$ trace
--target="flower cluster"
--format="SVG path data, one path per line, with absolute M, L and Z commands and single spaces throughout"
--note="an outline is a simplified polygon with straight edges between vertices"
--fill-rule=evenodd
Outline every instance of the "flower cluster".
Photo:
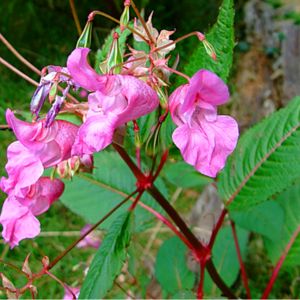
M 39 85 L 32 98 L 31 111 L 35 116 L 32 123 L 27 123 L 16 118 L 11 110 L 7 110 L 6 116 L 7 122 L 15 134 L 18 141 L 12 143 L 7 150 L 8 161 L 6 167 L 8 178 L 1 178 L 0 188 L 8 195 L 3 206 L 0 221 L 3 226 L 3 238 L 14 248 L 22 239 L 35 237 L 40 231 L 40 225 L 36 216 L 48 210 L 52 203 L 60 197 L 64 188 L 63 182 L 58 179 L 43 177 L 44 169 L 55 167 L 60 178 L 70 178 L 76 171 L 92 171 L 93 165 L 92 154 L 102 150 L 112 143 L 116 129 L 152 112 L 162 104 L 160 110 L 170 111 L 173 120 L 177 127 L 173 134 L 173 141 L 180 150 L 184 160 L 205 175 L 213 177 L 224 167 L 227 157 L 235 148 L 238 136 L 238 127 L 236 122 L 231 116 L 217 116 L 217 106 L 226 103 L 229 98 L 229 91 L 224 82 L 215 74 L 207 70 L 200 70 L 185 84 L 179 87 L 168 97 L 167 89 L 171 72 L 181 74 L 168 66 L 169 54 L 175 47 L 176 42 L 169 39 L 174 32 L 163 30 L 159 33 L 151 24 L 152 14 L 144 27 L 136 21 L 133 30 L 135 39 L 148 45 L 149 51 L 143 51 L 128 47 L 129 51 L 121 59 L 111 51 L 121 52 L 118 48 L 118 35 L 115 34 L 111 50 L 106 61 L 106 73 L 98 74 L 88 63 L 89 47 L 77 47 L 68 57 L 66 67 L 53 66 L 45 68 Z M 64 112 L 74 113 L 82 118 L 82 125 L 78 126 L 66 121 L 54 119 L 62 108 Z M 67 102 L 68 94 L 71 89 L 77 91 L 81 89 L 86 93 L 87 101 Z M 45 118 L 38 119 L 41 109 L 47 97 L 53 105 Z M 201 33 L 195 33 L 199 40 L 205 43 L 211 56 L 215 58 L 214 50 Z M 59 95 L 59 86 L 63 95 Z M 153 124 L 153 130 L 159 128 Z
M 35 123 L 28 123 L 20 120 L 15 117 L 12 111 L 7 110 L 6 115 L 7 122 L 14 132 L 18 140 L 9 146 L 7 152 L 8 161 L 6 167 L 8 178 L 3 177 L 0 182 L 0 187 L 8 196 L 3 206 L 0 218 L 3 228 L 3 237 L 5 241 L 9 243 L 11 247 L 18 245 L 19 241 L 25 238 L 35 237 L 40 231 L 40 225 L 35 216 L 47 211 L 52 203 L 59 198 L 64 189 L 64 184 L 58 179 L 53 180 L 48 177 L 42 177 L 45 168 L 51 167 L 70 157 L 71 153 L 71 148 L 78 130 L 77 126 L 71 123 L 59 120 L 54 122 L 49 128 L 45 127 L 45 120 L 39 121 Z

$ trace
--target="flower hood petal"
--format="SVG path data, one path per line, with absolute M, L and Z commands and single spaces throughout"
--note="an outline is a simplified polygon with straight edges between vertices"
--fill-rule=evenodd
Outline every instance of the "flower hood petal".
M 201 70 L 194 74 L 190 81 L 188 85 L 189 87 L 187 91 L 186 96 L 181 109 L 182 113 L 183 113 L 194 108 L 196 102 L 205 102 L 211 104 L 215 106 L 223 104 L 227 102 L 230 96 L 228 88 L 226 84 L 217 75 L 210 71 L 206 70 Z
M 87 60 L 87 56 L 90 50 L 91 49 L 85 48 L 76 48 L 69 56 L 67 62 L 67 67 L 72 77 L 74 82 L 83 88 L 92 91 L 101 90 L 104 88 L 107 81 L 107 76 L 100 75 L 96 73 L 94 69 L 88 64 Z

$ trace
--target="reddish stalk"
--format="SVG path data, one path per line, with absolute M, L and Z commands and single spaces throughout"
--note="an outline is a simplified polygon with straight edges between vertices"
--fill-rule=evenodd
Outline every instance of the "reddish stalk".
M 174 234 L 178 236 L 189 249 L 193 251 L 194 249 L 192 245 L 178 229 L 166 218 L 155 210 L 150 207 L 146 205 L 142 202 L 139 202 L 140 206 L 141 206 L 152 214 L 169 228 Z
M 74 242 L 68 247 L 60 254 L 49 264 L 47 269 L 49 270 L 52 268 L 65 256 L 82 240 L 90 233 L 95 229 L 111 215 L 119 208 L 124 204 L 136 193 L 137 193 L 137 190 L 136 190 L 129 195 L 122 201 L 118 204 L 111 210 L 102 218 L 95 224 L 77 240 Z
M 121 25 L 120 21 L 117 19 L 101 11 L 94 11 L 89 15 L 89 19 L 92 20 L 95 14 L 96 15 L 100 15 L 120 25 Z M 137 35 L 147 43 L 147 41 L 144 36 L 133 28 L 127 25 L 123 24 L 122 25 L 122 26 L 129 30 L 133 33 Z
M 133 0 L 130 0 L 131 6 L 136 14 L 142 25 L 145 30 L 150 42 L 153 44 L 155 44 L 155 42 L 152 37 L 150 33 L 148 28 L 144 19 L 141 15 L 135 4 Z
M 177 75 L 182 77 L 187 80 L 188 84 L 190 81 L 190 77 L 183 73 L 167 66 L 166 65 L 162 67 L 172 73 L 177 74 Z
M 289 241 L 281 256 L 274 269 L 272 275 L 268 284 L 265 290 L 262 295 L 261 299 L 267 299 L 277 278 L 278 274 L 285 259 L 290 249 L 295 241 L 297 237 L 300 232 L 300 225 L 295 231 Z
M 41 74 L 40 70 L 38 69 L 26 59 L 7 41 L 4 36 L 0 33 L 0 39 L 2 42 L 10 51 L 14 55 L 25 65 L 34 72 L 40 76 Z
M 239 245 L 235 225 L 236 224 L 232 221 L 230 221 L 231 226 L 234 239 L 235 246 L 239 262 L 241 271 L 242 280 L 246 291 L 247 297 L 248 299 L 252 299 L 251 296 L 251 294 L 248 283 L 248 278 L 245 267 L 243 263 L 243 262 Z
M 128 210 L 131 211 L 133 211 L 138 203 L 144 192 L 144 190 L 143 190 L 139 192 L 136 198 L 132 204 L 129 208 Z
M 4 37 L 1 33 L 0 35 L 0 39 L 7 48 L 25 65 L 34 72 L 40 76 L 41 76 L 41 71 L 39 70 L 32 64 L 19 53 Z M 0 56 L 0 63 L 1 63 L 21 77 L 26 80 L 37 87 L 38 83 L 28 76 L 10 64 L 2 58 Z M 79 103 L 79 101 L 74 97 L 70 94 L 68 93 L 66 97 L 74 103 Z M 59 86 L 57 88 L 61 91 L 65 90 Z
M 178 227 L 182 233 L 192 246 L 194 251 L 195 255 L 199 257 L 203 252 L 203 255 L 207 254 L 207 250 L 191 231 L 183 220 L 172 206 L 156 187 L 152 184 L 147 188 L 147 192 L 152 195 L 154 199 L 158 202 Z M 210 257 L 206 262 L 206 267 L 212 279 L 221 290 L 225 296 L 231 299 L 236 299 L 236 297 L 230 289 L 224 282 L 221 278 L 216 269 Z M 145 176 L 137 167 L 131 159 L 123 147 L 113 142 L 113 146 L 131 170 L 138 181 L 139 182 L 147 181 L 148 180 Z
M 183 40 L 192 36 L 197 36 L 198 34 L 198 32 L 192 32 L 190 33 L 189 33 L 180 37 L 173 41 L 167 44 L 157 48 L 154 49 L 150 52 L 156 52 L 169 47 Z
M 167 160 L 168 156 L 168 150 L 166 150 L 163 154 L 159 165 L 153 177 L 152 176 L 153 183 L 159 175 L 161 171 Z
M 35 86 L 38 86 L 38 82 L 37 82 L 28 76 L 24 73 L 19 70 L 5 60 L 1 57 L 0 58 L 0 64 L 2 64 L 9 69 L 15 73 L 19 76 L 24 79 L 30 83 Z
M 224 208 L 222 211 L 222 212 L 215 227 L 212 232 L 211 239 L 210 237 L 209 246 L 208 246 L 211 250 L 215 241 L 215 239 L 224 221 L 225 217 L 227 213 L 227 210 Z
M 200 278 L 197 290 L 197 299 L 203 299 L 203 290 L 205 274 L 205 266 L 201 264 L 200 265 Z

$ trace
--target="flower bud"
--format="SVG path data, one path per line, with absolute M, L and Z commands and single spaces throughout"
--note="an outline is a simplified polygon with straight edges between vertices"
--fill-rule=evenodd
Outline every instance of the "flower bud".
M 130 1 L 126 0 L 124 2 L 124 7 L 125 7 L 122 14 L 120 18 L 120 28 L 121 32 L 123 32 L 125 28 L 125 27 L 128 23 L 130 18 L 129 9 L 130 5 Z
M 114 32 L 113 37 L 113 41 L 111 49 L 107 60 L 107 64 L 108 70 L 111 70 L 113 67 L 113 73 L 116 74 L 120 73 L 122 68 L 122 67 L 119 65 L 123 63 L 123 59 L 120 48 L 118 38 L 119 40 L 119 36 L 117 32 Z
M 81 35 L 78 40 L 76 46 L 76 48 L 81 48 L 79 47 L 86 48 L 90 48 L 91 44 L 92 25 L 92 22 L 89 18 L 88 20 L 81 34 Z
M 210 57 L 214 60 L 218 59 L 217 58 L 216 53 L 214 48 L 206 39 L 205 35 L 203 33 L 199 32 L 197 32 L 197 36 L 199 40 L 203 43 L 205 50 Z

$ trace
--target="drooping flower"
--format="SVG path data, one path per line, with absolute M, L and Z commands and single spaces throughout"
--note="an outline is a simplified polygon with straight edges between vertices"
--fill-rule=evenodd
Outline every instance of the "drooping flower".
M 77 155 L 90 154 L 102 150 L 112 142 L 115 129 L 129 121 L 134 120 L 153 111 L 159 104 L 159 100 L 155 91 L 144 82 L 132 76 L 126 75 L 98 75 L 87 63 L 88 48 L 76 48 L 68 58 L 67 67 L 75 83 L 92 92 L 88 97 L 89 109 L 86 116 L 86 121 L 80 128 L 72 150 L 72 155 Z
M 232 117 L 226 116 L 217 116 L 217 106 L 226 103 L 229 98 L 228 86 L 215 74 L 206 70 L 199 70 L 191 79 L 189 83 L 179 87 L 171 94 L 169 102 L 170 110 L 173 121 L 178 126 L 175 130 L 172 137 L 175 144 L 180 150 L 183 157 L 186 162 L 194 166 L 196 170 L 208 176 L 215 177 L 220 170 L 224 167 L 227 157 L 231 154 L 236 145 L 238 137 L 238 124 Z
M 42 177 L 35 183 L 29 186 L 22 188 L 20 193 L 17 195 L 11 192 L 3 205 L 0 217 L 0 222 L 3 227 L 2 235 L 5 241 L 10 244 L 11 248 L 12 248 L 18 245 L 20 241 L 26 238 L 33 238 L 40 233 L 40 224 L 36 216 L 41 214 L 48 210 L 52 203 L 58 199 L 64 190 L 64 185 L 60 180 L 56 179 L 52 180 L 47 177 Z
M 45 128 L 45 120 L 43 120 L 33 123 L 24 122 L 16 118 L 11 110 L 8 109 L 6 113 L 7 124 L 12 128 L 19 142 L 32 152 L 36 156 L 40 159 L 45 168 L 53 166 L 64 160 L 71 158 L 71 148 L 74 142 L 78 130 L 78 126 L 66 121 L 60 120 L 55 121 L 50 127 Z

